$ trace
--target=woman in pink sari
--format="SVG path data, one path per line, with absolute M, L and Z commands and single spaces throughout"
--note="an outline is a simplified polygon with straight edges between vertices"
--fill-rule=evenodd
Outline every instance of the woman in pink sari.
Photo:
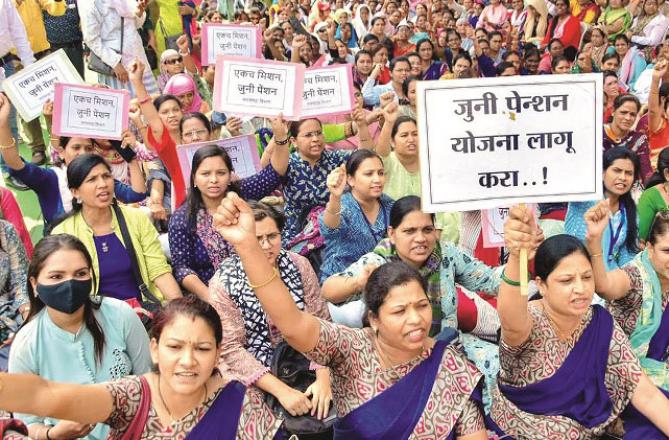
M 173 95 L 177 97 L 181 103 L 184 113 L 197 112 L 207 113 L 211 110 L 209 106 L 200 96 L 194 80 L 190 75 L 181 73 L 183 74 L 177 74 L 171 77 L 165 86 L 163 93 Z

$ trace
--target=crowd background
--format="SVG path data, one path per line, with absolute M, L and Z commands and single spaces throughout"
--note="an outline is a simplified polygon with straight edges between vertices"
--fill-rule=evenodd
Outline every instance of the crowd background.
M 131 92 L 129 127 L 121 141 L 52 136 L 50 132 L 53 104 L 46 102 L 41 118 L 24 122 L 0 92 L 0 164 L 5 185 L 0 187 L 0 371 L 35 374 L 15 380 L 0 375 L 0 408 L 17 411 L 0 421 L 6 439 L 120 438 L 133 430 L 147 438 L 183 438 L 190 432 L 217 432 L 227 438 L 269 438 L 296 430 L 302 414 L 318 420 L 340 417 L 335 429 L 348 434 L 385 420 L 371 436 L 428 433 L 435 438 L 484 439 L 508 432 L 519 438 L 668 438 L 669 352 L 669 250 L 669 5 L 658 0 L 355 0 L 247 1 L 167 0 L 0 0 L 0 67 L 5 78 L 60 48 L 89 84 Z M 483 247 L 481 211 L 429 215 L 421 211 L 416 98 L 416 82 L 521 75 L 556 75 L 603 72 L 604 201 L 541 204 L 535 212 L 511 209 L 504 249 Z M 306 65 L 347 64 L 353 72 L 356 105 L 351 114 L 293 121 L 225 114 L 213 110 L 215 65 L 201 66 L 201 26 L 206 23 L 234 23 L 261 28 L 263 58 Z M 230 157 L 214 141 L 241 135 L 255 135 L 263 169 L 241 180 Z M 286 382 L 276 364 L 292 356 L 301 360 L 310 377 L 305 388 Z M 533 255 L 530 303 L 518 294 L 519 248 Z M 189 180 L 181 172 L 175 146 L 208 141 L 194 156 Z M 565 375 L 575 359 L 600 365 L 585 375 Z M 419 396 L 399 378 L 428 380 L 430 395 Z M 4 397 L 9 392 L 59 398 L 60 404 Z M 599 403 L 586 410 L 574 403 L 586 395 Z M 330 423 L 316 422 L 323 438 L 331 437 Z M 222 411 L 240 412 L 223 423 L 214 420 Z M 392 423 L 384 418 L 395 411 L 406 415 Z M 151 412 L 141 396 L 152 395 Z M 99 385 L 79 388 L 55 383 Z

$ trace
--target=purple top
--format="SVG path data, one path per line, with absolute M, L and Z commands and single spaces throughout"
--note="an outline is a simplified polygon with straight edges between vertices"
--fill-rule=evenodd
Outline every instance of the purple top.
M 139 294 L 139 289 L 134 279 L 129 256 L 126 249 L 118 238 L 114 232 L 109 234 L 100 236 L 93 236 L 94 240 L 99 262 L 99 294 L 123 300 L 138 298 Z

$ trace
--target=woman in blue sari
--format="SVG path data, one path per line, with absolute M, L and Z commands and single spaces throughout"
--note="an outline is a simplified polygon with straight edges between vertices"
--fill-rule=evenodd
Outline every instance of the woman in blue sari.
M 500 348 L 500 374 L 497 388 L 493 394 L 492 418 L 500 435 L 505 434 L 515 438 L 571 438 L 588 439 L 600 437 L 609 425 L 630 408 L 636 409 L 648 418 L 665 435 L 669 435 L 669 402 L 644 373 L 622 329 L 602 306 L 591 305 L 595 290 L 596 272 L 604 270 L 600 243 L 590 246 L 592 255 L 579 240 L 567 235 L 552 236 L 538 247 L 534 261 L 535 279 L 542 298 L 528 303 L 527 295 L 520 293 L 520 248 L 532 253 L 531 242 L 537 227 L 533 216 L 526 207 L 515 207 L 510 210 L 505 229 L 505 246 L 510 252 L 498 298 L 498 310 L 502 326 Z M 607 217 L 602 214 L 603 221 L 594 222 L 589 211 L 589 234 L 605 228 Z M 603 202 L 598 205 L 604 213 L 608 209 Z M 628 437 L 636 439 L 665 438 L 661 437 Z M 590 264 L 591 257 L 598 267 Z
M 448 71 L 448 66 L 440 61 L 436 55 L 435 51 L 434 44 L 428 37 L 419 41 L 416 45 L 416 52 L 420 57 L 423 69 L 421 80 L 438 80 L 442 75 Z
M 639 254 L 627 265 L 622 268 L 607 272 L 601 257 L 601 242 L 610 215 L 604 201 L 589 210 L 585 217 L 588 224 L 588 234 L 587 247 L 591 250 L 595 284 L 598 294 L 609 302 L 608 307 L 617 323 L 628 336 L 634 353 L 641 363 L 641 367 L 654 383 L 662 389 L 665 395 L 669 396 L 669 309 L 666 305 L 669 301 L 669 251 L 669 213 L 662 211 L 657 213 L 650 228 L 645 250 Z M 625 420 L 625 429 L 638 434 L 637 438 L 653 438 L 647 431 L 652 429 L 645 417 L 635 411 L 629 411 Z
M 331 368 L 334 402 L 339 418 L 335 426 L 335 438 L 396 439 L 416 438 L 474 440 L 486 440 L 487 436 L 476 397 L 481 375 L 466 359 L 462 353 L 444 341 L 436 341 L 428 336 L 432 314 L 424 280 L 416 270 L 402 262 L 389 263 L 373 271 L 364 290 L 370 328 L 354 329 L 326 322 L 299 310 L 282 280 L 267 262 L 255 238 L 253 212 L 243 200 L 234 194 L 229 194 L 218 209 L 215 219 L 219 232 L 226 240 L 234 245 L 246 272 L 248 279 L 265 311 L 291 346 L 313 361 Z

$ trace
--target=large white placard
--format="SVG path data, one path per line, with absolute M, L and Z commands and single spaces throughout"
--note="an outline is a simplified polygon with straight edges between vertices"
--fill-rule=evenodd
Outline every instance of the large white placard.
M 49 99 L 53 99 L 55 82 L 74 84 L 83 84 L 85 83 L 61 48 L 55 52 L 45 57 L 31 65 L 17 72 L 3 81 L 2 88 L 12 102 L 18 113 L 24 120 L 29 121 L 39 117 L 42 113 L 44 103 Z
M 241 56 L 255 58 L 260 58 L 261 54 L 262 40 L 261 31 L 258 26 L 254 26 L 227 24 L 217 24 L 207 23 L 202 26 L 202 65 L 208 65 L 215 64 L 217 55 L 226 55 Z
M 305 66 L 301 64 L 260 60 L 255 60 L 248 58 L 225 56 L 219 55 L 217 60 L 214 87 L 214 109 L 219 112 L 235 114 L 268 117 L 274 117 L 282 113 L 284 118 L 294 120 L 300 117 Z
M 313 69 L 306 69 L 304 77 L 304 82 L 303 99 L 301 113 L 302 118 L 319 116 L 324 115 L 334 115 L 351 113 L 355 105 L 352 72 L 350 65 L 346 64 Z
M 523 76 L 418 82 L 417 99 L 423 208 L 429 212 L 476 210 L 523 203 L 596 200 L 602 198 L 602 74 Z

